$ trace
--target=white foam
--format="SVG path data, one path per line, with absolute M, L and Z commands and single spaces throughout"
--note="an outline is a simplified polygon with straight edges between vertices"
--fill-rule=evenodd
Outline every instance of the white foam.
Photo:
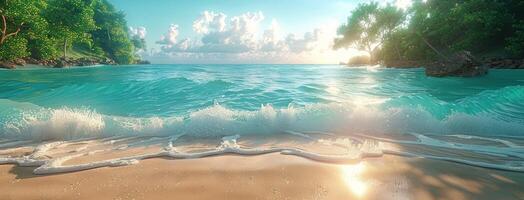
M 44 173 L 67 172 L 100 167 L 133 164 L 145 158 L 167 156 L 180 159 L 220 155 L 231 153 L 245 155 L 255 155 L 267 153 L 279 153 L 304 157 L 310 159 L 325 162 L 353 162 L 366 157 L 383 155 L 382 147 L 369 144 L 364 140 L 352 137 L 352 133 L 362 133 L 359 137 L 391 143 L 408 144 L 462 150 L 492 156 L 501 156 L 524 159 L 524 148 L 506 140 L 480 136 L 494 133 L 511 136 L 520 135 L 524 129 L 524 124 L 502 121 L 482 113 L 478 114 L 452 113 L 444 117 L 434 115 L 419 107 L 383 107 L 383 102 L 376 103 L 348 103 L 314 104 L 296 108 L 292 106 L 278 109 L 266 104 L 256 111 L 245 111 L 233 110 L 217 104 L 208 108 L 193 112 L 185 116 L 137 118 L 103 115 L 89 109 L 39 109 L 29 112 L 22 112 L 19 117 L 13 116 L 6 121 L 1 122 L 5 125 L 1 129 L 2 138 L 9 139 L 0 144 L 0 148 L 12 148 L 30 144 L 34 141 L 51 140 L 59 142 L 43 143 L 38 145 L 30 156 L 18 158 L 1 158 L 0 163 L 10 163 L 38 167 L 35 173 Z M 359 144 L 355 154 L 333 155 L 324 155 L 302 149 L 277 147 L 262 149 L 245 149 L 237 144 L 237 138 L 248 135 L 265 136 L 270 137 L 275 134 L 289 134 L 307 139 L 312 142 L 317 141 L 317 137 L 311 136 L 346 137 Z M 90 155 L 106 151 L 123 150 L 156 142 L 168 141 L 162 152 L 70 166 L 62 166 L 63 162 L 75 158 L 75 155 Z M 214 150 L 195 153 L 178 152 L 174 142 L 182 135 L 194 137 L 224 137 L 222 143 Z M 65 143 L 86 142 L 81 138 L 105 138 L 103 144 L 113 147 L 102 151 L 89 151 L 94 147 L 90 144 L 70 150 L 70 157 L 63 157 L 50 160 L 46 156 L 50 150 Z M 432 138 L 429 134 L 451 134 L 464 139 L 479 139 L 502 143 L 507 146 L 483 146 L 445 141 Z M 486 163 L 469 160 L 462 160 L 455 158 L 421 155 L 424 157 L 463 163 L 478 166 L 517 171 L 523 171 L 518 160 L 515 165 Z M 414 141 L 372 137 L 374 133 L 388 135 L 411 133 L 418 140 Z M 338 140 L 324 143 L 353 150 L 348 141 Z M 411 156 L 416 154 L 402 153 L 402 155 Z M 133 142 L 124 141 L 138 140 Z
M 501 139 L 484 137 L 471 135 L 450 135 L 448 136 L 455 137 L 465 139 L 474 139 L 490 141 L 501 143 L 507 146 L 508 147 L 516 148 L 520 148 L 523 146 L 521 146 L 509 141 Z
M 244 148 L 237 144 L 237 140 L 242 136 L 238 135 L 224 136 L 220 145 L 216 149 L 191 153 L 179 152 L 173 144 L 181 135 L 169 137 L 159 138 L 153 137 L 139 141 L 145 144 L 156 141 L 168 141 L 167 145 L 157 152 L 86 163 L 70 165 L 63 165 L 67 161 L 76 158 L 115 150 L 114 148 L 110 148 L 94 150 L 82 149 L 83 153 L 79 151 L 74 151 L 67 155 L 56 157 L 50 156 L 46 156 L 48 152 L 54 148 L 61 148 L 61 145 L 78 145 L 79 141 L 70 143 L 61 141 L 44 143 L 37 146 L 31 155 L 16 158 L 8 157 L 0 157 L 0 164 L 17 164 L 21 166 L 28 166 L 37 167 L 34 171 L 35 174 L 46 174 L 72 172 L 103 167 L 113 167 L 136 164 L 141 160 L 152 158 L 165 157 L 170 157 L 176 159 L 193 159 L 211 156 L 218 156 L 228 154 L 251 155 L 256 155 L 272 153 L 280 153 L 286 155 L 294 155 L 321 162 L 336 163 L 353 163 L 369 157 L 379 157 L 385 154 L 413 157 L 421 157 L 431 159 L 441 160 L 488 168 L 524 172 L 524 163 L 521 161 L 515 161 L 510 164 L 498 164 L 457 158 L 406 152 L 385 148 L 380 141 L 368 140 L 357 140 L 340 138 L 333 140 L 319 140 L 319 142 L 330 145 L 335 144 L 348 149 L 347 153 L 341 154 L 321 154 L 303 149 L 292 147 L 247 148 Z M 455 146 L 451 143 L 436 140 L 425 136 L 415 135 L 419 139 L 416 141 L 400 141 L 389 139 L 374 138 L 382 141 L 425 145 L 450 148 L 457 148 L 474 151 L 499 153 L 516 156 L 513 154 L 509 154 L 503 149 L 492 147 L 479 151 L 478 146 Z M 84 142 L 82 143 L 90 148 L 95 149 L 97 143 L 91 142 Z M 98 145 L 105 145 L 103 142 Z M 124 141 L 124 137 L 119 140 Z
M 44 143 L 36 147 L 31 155 L 17 158 L 13 158 L 9 157 L 5 158 L 0 157 L 0 164 L 17 164 L 21 166 L 30 166 L 37 167 L 34 171 L 35 174 L 47 174 L 72 172 L 103 167 L 112 167 L 136 164 L 141 160 L 160 157 L 171 157 L 177 159 L 191 159 L 229 154 L 250 155 L 256 155 L 272 153 L 279 153 L 287 155 L 293 155 L 302 157 L 317 161 L 335 163 L 340 163 L 357 162 L 361 159 L 367 157 L 379 156 L 382 154 L 378 151 L 365 152 L 365 148 L 357 147 L 352 154 L 336 155 L 325 155 L 311 152 L 301 149 L 290 147 L 282 148 L 278 147 L 266 148 L 243 148 L 237 144 L 237 139 L 241 136 L 237 135 L 223 137 L 221 143 L 216 149 L 205 151 L 192 153 L 180 152 L 173 147 L 173 143 L 177 140 L 178 136 L 171 137 L 167 146 L 158 152 L 132 156 L 72 165 L 64 165 L 65 162 L 74 158 L 112 151 L 112 149 L 104 149 L 94 150 L 82 153 L 72 152 L 68 155 L 52 158 L 44 156 L 47 151 L 66 143 L 62 142 L 54 142 Z M 151 138 L 147 141 L 157 140 L 160 138 Z M 85 144 L 90 146 L 90 143 Z M 363 149 L 363 151 L 358 150 Z
M 508 157 L 512 157 L 524 159 L 524 148 L 508 147 L 503 147 L 480 145 L 466 144 L 449 142 L 438 140 L 424 135 L 412 133 L 410 134 L 413 135 L 417 138 L 417 141 L 401 140 L 382 138 L 365 135 L 360 135 L 361 137 L 368 138 L 380 141 L 392 143 L 403 144 L 420 145 L 432 147 L 437 147 L 449 149 L 453 149 L 462 150 L 488 155 L 503 156 Z
M 233 110 L 217 104 L 207 108 L 190 113 L 186 116 L 138 118 L 103 115 L 91 110 L 83 109 L 42 109 L 30 112 L 22 112 L 21 117 L 12 117 L 7 121 L 2 122 L 4 126 L 0 127 L 0 131 L 6 138 L 17 138 L 39 140 L 59 139 L 66 140 L 91 137 L 126 136 L 156 136 L 189 135 L 197 137 L 203 137 L 232 135 L 267 135 L 285 133 L 332 132 L 398 134 L 410 132 L 421 133 L 446 134 L 491 135 L 495 133 L 501 135 L 520 135 L 524 129 L 524 124 L 515 122 L 508 122 L 494 118 L 487 114 L 452 113 L 443 118 L 436 116 L 420 107 L 384 107 L 384 102 L 372 103 L 361 103 L 356 101 L 346 103 L 314 104 L 298 107 L 290 106 L 286 108 L 277 109 L 268 104 L 255 111 Z

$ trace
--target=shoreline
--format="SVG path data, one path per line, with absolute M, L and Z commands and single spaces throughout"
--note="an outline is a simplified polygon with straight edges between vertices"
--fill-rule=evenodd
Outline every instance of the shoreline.
M 113 60 L 108 58 L 83 57 L 79 58 L 62 58 L 50 60 L 40 60 L 29 58 L 17 59 L 13 61 L 0 61 L 0 68 L 9 69 L 14 69 L 23 68 L 26 66 L 48 68 L 54 68 L 77 67 L 82 67 L 102 65 L 120 65 Z M 137 60 L 135 64 L 141 65 L 142 64 L 152 64 L 148 61 L 144 60 Z
M 481 66 L 486 66 L 490 69 L 524 69 L 524 59 L 515 59 L 493 58 L 488 59 L 484 59 L 480 61 Z M 380 65 L 387 68 L 410 69 L 408 68 L 425 68 L 428 66 L 434 65 L 436 61 L 417 61 L 408 60 L 404 61 L 385 61 Z M 339 64 L 350 67 L 359 66 L 371 65 L 373 64 L 355 63 L 357 64 L 343 63 Z
M 524 186 L 524 173 L 509 172 L 479 168 L 441 161 L 393 156 L 386 156 L 379 158 L 369 158 L 354 164 L 331 164 L 321 163 L 294 156 L 275 154 L 251 156 L 228 155 L 183 160 L 160 158 L 147 159 L 138 164 L 121 167 L 107 167 L 70 173 L 46 175 L 32 175 L 32 167 L 23 167 L 12 165 L 0 165 L 0 187 L 5 189 L 3 195 L 7 199 L 163 199 L 169 196 L 185 199 L 395 199 L 511 199 L 524 198 L 524 191 L 518 190 Z M 33 192 L 26 192 L 28 188 L 33 188 Z

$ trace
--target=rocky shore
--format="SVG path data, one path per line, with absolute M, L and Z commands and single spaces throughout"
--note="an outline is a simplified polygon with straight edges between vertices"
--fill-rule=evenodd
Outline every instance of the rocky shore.
M 39 60 L 32 58 L 17 59 L 13 61 L 0 61 L 0 68 L 10 69 L 14 69 L 18 66 L 24 66 L 29 64 L 34 65 L 44 66 L 56 68 L 61 68 L 73 66 L 82 66 L 105 65 L 118 65 L 114 60 L 107 58 L 95 58 L 91 57 L 91 58 L 84 57 L 84 58 L 75 59 L 69 58 L 63 58 L 51 60 Z M 150 61 L 139 60 L 136 64 L 150 64 Z
M 486 75 L 489 69 L 489 66 L 483 63 L 475 57 L 468 51 L 462 51 L 457 53 L 445 60 L 437 61 L 429 64 L 425 66 L 425 72 L 427 76 L 440 77 L 453 76 L 468 77 L 472 77 Z
M 524 59 L 493 58 L 478 59 L 469 52 L 467 51 L 462 51 L 450 56 L 447 60 L 433 61 L 388 61 L 381 64 L 389 68 L 417 68 L 421 67 L 426 69 L 426 75 L 436 77 L 456 76 L 465 77 L 481 76 L 487 74 L 490 69 L 524 69 Z
M 492 58 L 490 59 L 484 59 L 482 62 L 490 68 L 495 69 L 524 69 L 524 59 L 510 59 L 496 58 Z
M 519 59 L 499 58 L 486 58 L 488 59 L 483 59 L 480 61 L 482 65 L 484 65 L 491 69 L 524 69 L 524 59 Z M 392 61 L 384 62 L 383 65 L 388 68 L 421 68 L 426 66 L 429 65 L 435 62 L 421 61 L 410 61 L 402 60 L 400 61 Z

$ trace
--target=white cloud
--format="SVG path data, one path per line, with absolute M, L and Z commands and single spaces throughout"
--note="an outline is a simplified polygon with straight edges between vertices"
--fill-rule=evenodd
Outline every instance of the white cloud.
M 251 51 L 256 49 L 256 45 L 255 35 L 258 29 L 259 24 L 264 18 L 263 14 L 260 12 L 251 13 L 251 12 L 246 13 L 239 16 L 232 17 L 229 23 L 229 26 L 224 26 L 226 18 L 224 13 L 215 14 L 206 10 L 194 24 L 207 24 L 207 26 L 199 26 L 196 30 L 194 25 L 195 32 L 203 34 L 201 40 L 202 44 L 199 48 L 200 51 L 205 52 L 213 52 L 236 53 Z M 199 23 L 206 20 L 213 23 Z M 215 17 L 209 18 L 210 13 Z
M 141 26 L 135 28 L 133 27 L 129 27 L 129 34 L 133 37 L 137 36 L 137 37 L 141 39 L 145 39 L 146 35 L 147 35 L 147 31 L 145 27 Z
M 351 55 L 343 56 L 347 53 L 355 53 L 352 51 L 338 52 L 334 53 L 332 47 L 338 23 L 327 23 L 318 28 L 299 36 L 292 34 L 282 37 L 280 25 L 277 20 L 273 19 L 269 27 L 258 34 L 261 23 L 265 18 L 262 12 L 249 12 L 228 18 L 224 13 L 217 13 L 210 11 L 204 11 L 193 23 L 192 29 L 196 33 L 194 38 L 179 39 L 178 25 L 171 25 L 168 31 L 157 43 L 161 45 L 160 52 L 155 54 L 159 60 L 182 63 L 190 62 L 209 63 L 320 63 L 346 61 Z
M 199 38 L 193 42 L 189 39 L 184 39 L 180 41 L 177 41 L 179 33 L 178 26 L 172 24 L 167 33 L 157 43 L 163 46 L 160 48 L 166 53 L 195 52 L 218 53 L 241 53 L 256 50 L 257 48 L 257 40 L 255 39 L 255 35 L 258 30 L 259 24 L 265 18 L 261 12 L 247 13 L 233 17 L 229 20 L 229 24 L 227 27 L 226 24 L 227 16 L 222 13 L 217 13 L 209 11 L 205 11 L 193 22 L 193 31 L 199 35 Z
M 179 35 L 178 25 L 174 24 L 171 24 L 169 28 L 167 33 L 161 36 L 159 41 L 157 41 L 157 45 L 158 44 L 169 46 L 172 46 L 176 44 L 178 35 Z
M 266 29 L 263 34 L 262 38 L 260 42 L 260 46 L 259 50 L 262 51 L 266 52 L 277 51 L 281 51 L 285 49 L 285 45 L 283 41 L 281 41 L 280 36 L 280 26 L 277 20 L 273 19 L 270 25 L 269 29 Z
M 313 50 L 317 45 L 321 31 L 318 29 L 316 29 L 312 32 L 307 32 L 305 33 L 303 38 L 298 38 L 293 34 L 288 35 L 285 40 L 285 42 L 287 45 L 290 51 L 298 53 L 300 52 Z
M 210 32 L 221 32 L 225 30 L 226 23 L 225 21 L 227 16 L 225 14 L 221 13 L 216 13 L 208 11 L 204 11 L 200 16 L 198 19 L 193 22 L 193 30 L 197 33 L 202 34 L 206 34 Z

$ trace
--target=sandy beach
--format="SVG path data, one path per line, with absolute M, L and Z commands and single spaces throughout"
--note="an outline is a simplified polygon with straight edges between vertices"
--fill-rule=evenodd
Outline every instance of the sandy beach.
M 237 199 L 241 200 L 248 199 L 429 199 L 524 199 L 524 173 L 519 173 L 485 169 L 447 162 L 415 158 L 406 158 L 394 156 L 386 156 L 379 158 L 366 159 L 359 163 L 343 165 L 320 163 L 299 157 L 276 154 L 268 154 L 257 156 L 245 156 L 229 155 L 196 159 L 179 160 L 159 158 L 144 160 L 137 164 L 123 167 L 103 168 L 70 173 L 47 175 L 34 175 L 31 167 L 21 167 L 13 165 L 0 165 L 0 187 L 2 192 L 0 199 Z

